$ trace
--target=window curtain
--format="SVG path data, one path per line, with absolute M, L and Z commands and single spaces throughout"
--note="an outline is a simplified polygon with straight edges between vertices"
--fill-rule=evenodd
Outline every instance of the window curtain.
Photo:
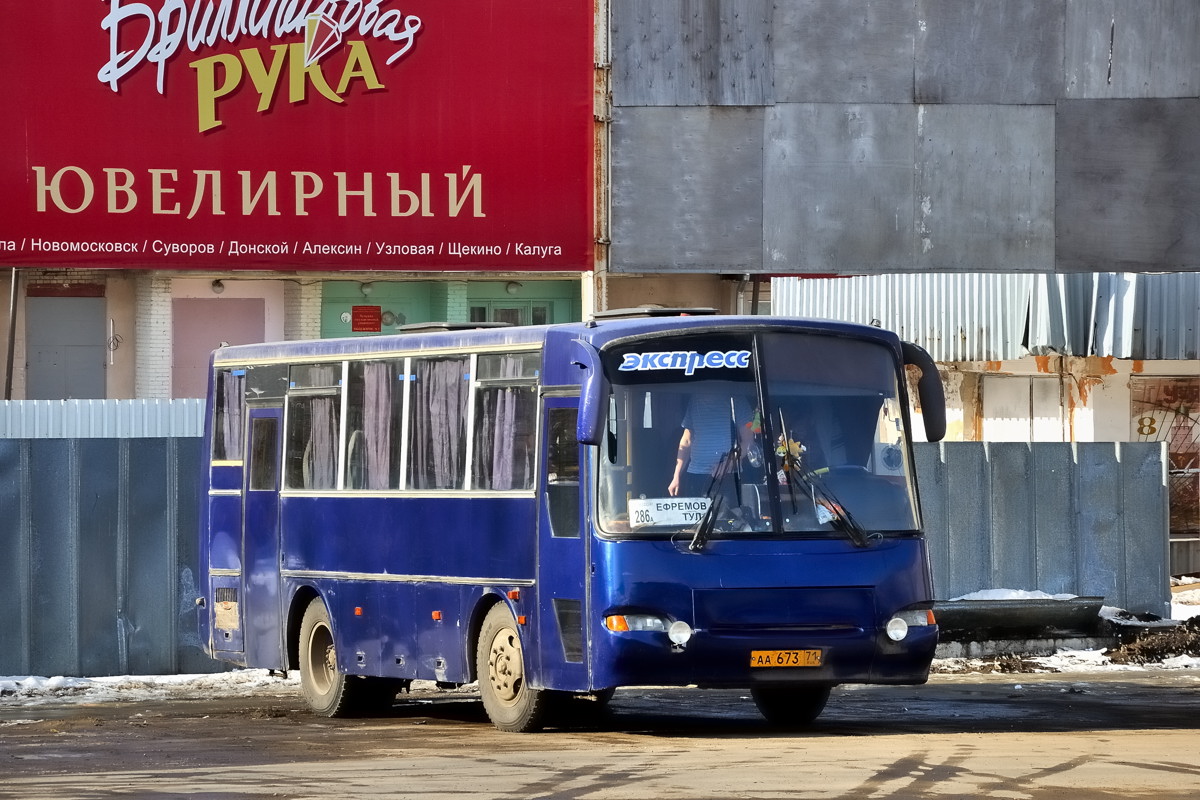
M 398 373 L 396 362 L 368 362 L 364 367 L 363 423 L 365 442 L 365 489 L 380 490 L 391 488 L 393 425 L 393 399 L 398 388 L 396 377 Z
M 338 422 L 338 395 L 312 396 L 310 407 L 310 433 L 305 455 L 307 471 L 306 489 L 336 489 Z M 338 383 L 334 366 L 318 366 L 310 368 L 310 385 L 323 386 L 334 386 Z
M 477 450 L 474 461 L 474 487 L 483 489 L 504 490 L 532 487 L 534 419 L 535 407 L 531 388 L 526 386 L 492 387 L 481 393 L 480 407 L 477 411 L 475 441 Z M 521 359 L 513 357 L 503 357 L 500 362 L 500 378 L 516 378 L 521 376 Z
M 467 362 L 461 359 L 445 360 L 422 359 L 414 362 L 415 381 L 412 391 L 410 474 L 410 486 L 417 489 L 449 489 L 461 487 L 464 474 L 465 438 L 465 414 L 468 389 Z

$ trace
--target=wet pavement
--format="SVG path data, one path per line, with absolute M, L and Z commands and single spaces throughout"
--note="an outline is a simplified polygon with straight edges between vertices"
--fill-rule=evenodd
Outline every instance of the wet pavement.
M 474 693 L 423 691 L 403 696 L 389 713 L 369 719 L 323 719 L 307 712 L 292 683 L 243 698 L 23 705 L 0 701 L 0 798 L 204 797 L 606 798 L 759 797 L 884 798 L 946 796 L 1065 799 L 1190 797 L 1200 786 L 1200 672 L 1193 670 L 1109 670 L 1086 673 L 1049 674 L 936 675 L 922 687 L 840 687 L 819 720 L 803 732 L 775 730 L 761 719 L 745 691 L 622 689 L 605 709 L 584 700 L 571 703 L 553 726 L 539 734 L 505 734 L 491 728 Z

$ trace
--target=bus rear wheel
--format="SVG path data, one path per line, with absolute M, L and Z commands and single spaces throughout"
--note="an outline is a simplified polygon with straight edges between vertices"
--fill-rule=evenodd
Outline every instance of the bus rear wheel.
M 310 602 L 303 616 L 299 636 L 299 660 L 302 695 L 312 711 L 320 716 L 337 717 L 387 709 L 404 682 L 387 679 L 347 675 L 338 671 L 334 634 L 328 612 L 322 599 L 318 598 Z
M 481 629 L 476 652 L 476 668 L 483 705 L 489 718 L 497 729 L 512 732 L 529 732 L 539 730 L 543 725 L 547 708 L 548 693 L 531 687 L 527 684 L 523 649 L 517 625 L 508 609 L 503 605 L 496 605 L 487 613 Z
M 832 686 L 760 686 L 751 689 L 752 698 L 761 715 L 774 726 L 790 728 L 804 727 L 816 720 L 823 710 L 831 693 Z

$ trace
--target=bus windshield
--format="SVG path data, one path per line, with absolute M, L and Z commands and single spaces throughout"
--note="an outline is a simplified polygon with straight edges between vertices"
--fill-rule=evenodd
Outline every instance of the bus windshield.
M 889 348 L 872 340 L 799 332 L 773 331 L 665 337 L 605 349 L 604 358 L 612 388 L 606 434 L 598 455 L 598 521 L 602 532 L 617 536 L 690 536 L 694 546 L 706 539 L 740 537 L 846 536 L 862 547 L 887 532 L 914 532 L 918 524 L 897 358 Z

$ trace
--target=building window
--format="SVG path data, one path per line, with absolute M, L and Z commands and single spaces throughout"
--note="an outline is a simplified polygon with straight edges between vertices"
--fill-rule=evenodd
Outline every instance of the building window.
M 472 303 L 470 310 L 470 322 L 500 322 L 516 325 L 537 325 L 550 324 L 554 321 L 550 303 L 534 301 L 481 301 Z
M 1200 385 L 1200 377 L 1135 377 L 1130 379 L 1131 401 L 1131 437 L 1134 441 L 1167 442 L 1169 465 L 1170 534 L 1175 537 L 1200 535 Z

